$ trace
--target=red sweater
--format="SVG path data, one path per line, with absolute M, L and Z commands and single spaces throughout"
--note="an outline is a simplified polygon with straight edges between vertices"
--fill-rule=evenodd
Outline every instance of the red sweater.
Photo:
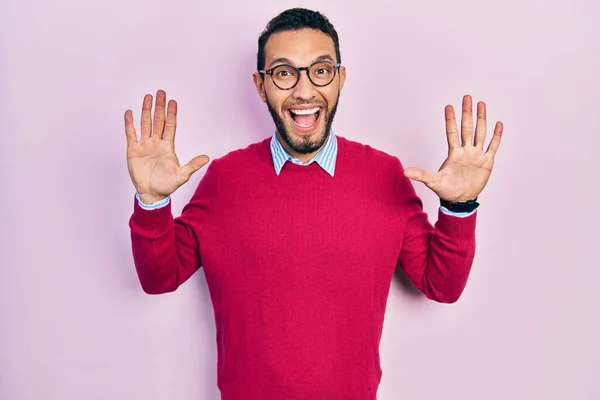
M 173 219 L 170 206 L 155 210 L 143 210 L 134 200 L 134 211 L 130 223 L 134 260 L 142 287 L 147 293 L 156 294 L 174 291 L 202 266 L 206 277 L 214 309 L 218 355 L 218 384 L 224 400 L 374 400 L 381 377 L 379 346 L 386 304 L 394 269 L 398 263 L 417 288 L 430 298 L 440 302 L 455 302 L 466 285 L 475 250 L 475 214 L 462 219 L 439 212 L 435 228 L 430 224 L 410 181 L 403 176 L 401 163 L 395 157 L 338 136 L 338 152 L 335 176 L 330 176 L 316 163 L 303 166 L 287 162 L 278 177 L 274 171 L 268 139 L 212 161 L 193 196 L 180 217 Z

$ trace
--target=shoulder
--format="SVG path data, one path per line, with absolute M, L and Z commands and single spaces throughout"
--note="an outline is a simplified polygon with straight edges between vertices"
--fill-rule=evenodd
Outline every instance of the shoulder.
M 355 160 L 356 164 L 360 164 L 361 169 L 370 168 L 374 168 L 380 171 L 383 170 L 389 170 L 390 172 L 397 173 L 402 167 L 401 163 L 398 157 L 370 145 L 351 140 L 341 136 L 337 136 L 340 155 L 351 160 Z
M 247 167 L 251 165 L 254 167 L 271 162 L 270 155 L 270 143 L 271 137 L 252 143 L 245 147 L 230 151 L 224 155 L 213 160 L 213 164 L 217 165 L 220 171 L 234 170 L 238 171 L 252 169 Z

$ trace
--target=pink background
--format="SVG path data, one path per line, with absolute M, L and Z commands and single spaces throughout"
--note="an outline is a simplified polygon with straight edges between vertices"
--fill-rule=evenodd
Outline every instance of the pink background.
M 592 252 L 599 239 L 598 154 L 600 127 L 600 5 L 595 0 L 421 1 L 377 1 L 352 5 L 347 1 L 120 1 L 30 1 L 4 0 L 0 8 L 0 202 L 0 400 L 217 399 L 214 321 L 203 272 L 199 273 L 173 294 L 152 297 L 143 293 L 137 281 L 130 251 L 128 219 L 132 210 L 133 189 L 126 168 L 122 114 L 131 107 L 138 123 L 143 94 L 162 88 L 179 101 L 178 153 L 183 162 L 202 152 L 214 158 L 272 134 L 273 125 L 252 84 L 257 38 L 267 21 L 285 8 L 299 5 L 318 8 L 331 18 L 341 37 L 342 61 L 349 74 L 334 127 L 337 134 L 375 146 L 400 157 L 404 163 L 436 170 L 445 157 L 443 108 L 448 102 L 459 108 L 463 93 L 488 103 L 490 128 L 498 118 L 505 122 L 505 134 L 492 179 L 480 199 L 477 254 L 471 279 L 459 303 L 444 306 L 412 294 L 395 281 L 390 295 L 381 347 L 384 374 L 379 393 L 380 400 L 600 400 L 599 260 Z M 203 174 L 202 170 L 173 197 L 177 216 Z M 432 219 L 436 216 L 436 197 L 420 184 L 416 186 Z

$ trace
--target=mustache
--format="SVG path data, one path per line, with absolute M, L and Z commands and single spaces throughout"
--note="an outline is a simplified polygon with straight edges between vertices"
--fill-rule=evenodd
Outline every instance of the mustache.
M 284 109 L 288 109 L 298 107 L 309 105 L 313 106 L 317 106 L 322 108 L 325 109 L 327 108 L 325 103 L 319 102 L 298 102 L 288 105 L 285 106 Z

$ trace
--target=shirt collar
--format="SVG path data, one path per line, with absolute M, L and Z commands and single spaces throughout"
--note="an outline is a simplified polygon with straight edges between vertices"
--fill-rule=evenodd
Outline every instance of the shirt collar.
M 315 157 L 314 157 L 304 165 L 308 165 L 315 162 L 323 169 L 332 176 L 334 176 L 335 166 L 337 155 L 337 139 L 332 130 L 329 137 L 325 144 Z M 302 165 L 301 161 L 293 157 L 286 151 L 278 140 L 275 133 L 271 139 L 270 149 L 276 174 L 279 175 L 284 164 L 288 161 Z

